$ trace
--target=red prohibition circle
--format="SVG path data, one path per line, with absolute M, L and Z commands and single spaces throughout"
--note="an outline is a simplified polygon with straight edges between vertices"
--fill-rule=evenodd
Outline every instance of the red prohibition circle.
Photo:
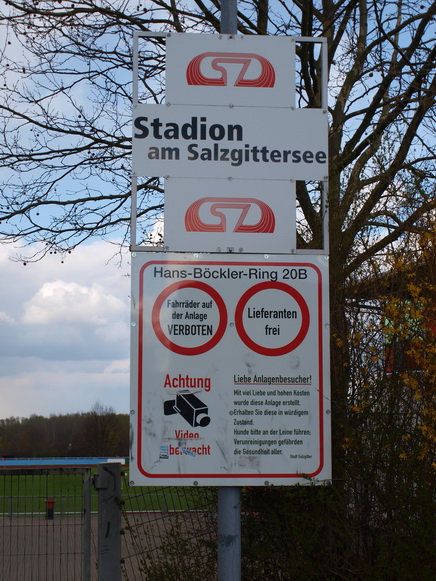
M 236 329 L 241 339 L 247 347 L 253 351 L 262 355 L 271 356 L 278 356 L 287 354 L 297 348 L 302 342 L 306 336 L 309 328 L 310 318 L 309 310 L 306 302 L 302 295 L 295 289 L 284 283 L 278 282 L 267 281 L 253 286 L 244 293 L 238 302 L 235 311 L 235 323 Z M 300 308 L 302 316 L 302 320 L 300 328 L 295 338 L 290 342 L 280 347 L 270 348 L 260 345 L 251 339 L 244 328 L 243 321 L 243 313 L 246 305 L 249 299 L 256 294 L 264 290 L 270 290 L 273 289 L 280 290 L 291 296 L 297 303 Z
M 167 348 L 173 352 L 183 355 L 189 356 L 202 354 L 213 348 L 222 338 L 226 329 L 227 323 L 227 312 L 225 304 L 222 298 L 217 291 L 205 283 L 198 281 L 187 280 L 171 284 L 162 291 L 157 298 L 153 306 L 152 313 L 152 325 L 155 333 L 160 342 Z M 193 347 L 186 347 L 176 344 L 167 337 L 163 331 L 160 322 L 160 312 L 163 304 L 167 297 L 176 291 L 185 288 L 194 288 L 202 291 L 208 294 L 215 302 L 218 308 L 220 320 L 215 334 L 204 344 Z

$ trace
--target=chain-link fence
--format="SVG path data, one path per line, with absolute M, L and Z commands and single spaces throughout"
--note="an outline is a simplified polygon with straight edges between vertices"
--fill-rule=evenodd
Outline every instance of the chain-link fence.
M 49 469 L 3 469 L 0 473 L 0 578 L 9 581 L 74 581 L 90 579 L 92 536 L 90 476 L 90 468 L 51 468 Z
M 91 468 L 25 468 L 21 469 L 1 469 L 0 474 L 0 579 L 12 581 L 98 581 L 98 494 L 92 485 Z M 129 487 L 127 474 L 121 477 L 121 574 L 123 580 L 180 581 L 213 581 L 216 577 L 216 549 L 217 493 L 215 488 L 170 487 Z
M 193 488 L 183 487 L 146 487 L 136 488 L 128 487 L 123 485 L 123 514 L 122 571 L 125 579 L 129 581 L 147 580 L 160 581 L 212 581 L 216 579 L 217 489 L 208 487 Z

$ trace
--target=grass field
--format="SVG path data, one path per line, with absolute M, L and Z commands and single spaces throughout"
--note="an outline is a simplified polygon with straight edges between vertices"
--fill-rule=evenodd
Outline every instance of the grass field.
M 80 473 L 53 474 L 40 471 L 34 474 L 22 473 L 7 474 L 0 471 L 0 515 L 4 516 L 38 514 L 46 514 L 47 499 L 54 499 L 54 515 L 79 514 L 83 511 L 83 500 L 84 490 L 83 481 L 84 475 Z M 207 490 L 190 487 L 131 487 L 127 485 L 128 477 L 122 477 L 122 488 L 123 510 L 128 511 L 209 510 L 214 509 L 214 494 L 213 489 Z M 91 511 L 96 512 L 98 508 L 98 498 L 97 493 L 91 485 Z M 91 476 L 95 473 L 93 468 Z
M 46 500 L 54 499 L 54 510 L 58 513 L 79 514 L 83 509 L 83 475 L 79 473 L 75 474 L 19 474 L 8 475 L 0 472 L 0 514 L 7 515 L 46 513 Z M 95 511 L 97 508 L 97 498 L 95 494 Z

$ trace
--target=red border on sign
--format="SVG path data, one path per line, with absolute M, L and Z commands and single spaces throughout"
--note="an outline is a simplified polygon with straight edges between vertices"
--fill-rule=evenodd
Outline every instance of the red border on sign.
M 138 344 L 138 387 L 137 442 L 137 467 L 140 473 L 150 479 L 183 479 L 196 479 L 201 485 L 201 479 L 207 479 L 211 478 L 225 481 L 230 479 L 243 481 L 249 479 L 263 480 L 277 478 L 314 478 L 323 470 L 325 458 L 324 443 L 324 391 L 323 368 L 323 349 L 322 338 L 323 330 L 322 285 L 322 274 L 318 267 L 311 263 L 273 262 L 268 266 L 294 266 L 311 268 L 315 271 L 318 280 L 317 285 L 318 294 L 317 298 L 318 310 L 317 333 L 318 338 L 319 388 L 318 396 L 319 406 L 319 467 L 311 473 L 280 473 L 262 474 L 256 473 L 216 474 L 180 473 L 168 474 L 164 473 L 154 474 L 147 472 L 141 464 L 142 457 L 143 435 L 142 425 L 143 421 L 142 415 L 144 378 L 143 358 L 144 307 L 143 300 L 144 284 L 143 275 L 146 268 L 153 265 L 162 265 L 166 264 L 179 265 L 223 265 L 224 261 L 179 261 L 157 260 L 148 262 L 141 267 L 139 281 L 139 316 L 138 331 L 139 335 Z M 246 262 L 224 262 L 228 266 L 247 266 Z M 252 266 L 265 266 L 265 262 L 248 262 Z
M 183 355 L 189 356 L 198 355 L 206 352 L 213 348 L 222 338 L 226 329 L 227 323 L 227 310 L 224 301 L 217 291 L 205 283 L 199 281 L 187 280 L 186 281 L 176 282 L 167 287 L 160 293 L 155 302 L 152 311 L 152 325 L 156 335 L 160 342 L 167 348 L 173 352 Z M 203 344 L 195 347 L 185 347 L 177 344 L 170 340 L 165 334 L 160 323 L 160 310 L 166 298 L 173 293 L 184 288 L 195 288 L 208 294 L 215 301 L 218 308 L 220 321 L 217 329 L 213 337 Z
M 310 320 L 309 310 L 306 302 L 300 293 L 295 289 L 287 284 L 277 281 L 266 281 L 253 286 L 244 293 L 238 302 L 235 311 L 235 325 L 238 333 L 243 343 L 256 353 L 267 356 L 277 356 L 284 355 L 292 351 L 300 345 L 306 336 L 309 328 Z M 280 290 L 290 295 L 297 303 L 300 308 L 302 316 L 302 320 L 300 328 L 295 338 L 290 342 L 280 347 L 270 348 L 258 344 L 250 338 L 243 325 L 243 315 L 244 309 L 249 299 L 259 292 L 272 289 Z

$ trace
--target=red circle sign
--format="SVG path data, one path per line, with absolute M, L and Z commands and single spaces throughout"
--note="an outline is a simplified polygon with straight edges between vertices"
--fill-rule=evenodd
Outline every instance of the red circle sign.
M 189 280 L 174 283 L 165 288 L 158 296 L 153 306 L 152 313 L 152 325 L 155 333 L 160 342 L 171 351 L 180 354 L 189 356 L 202 354 L 213 348 L 222 338 L 226 329 L 227 323 L 227 312 L 225 304 L 222 298 L 214 288 L 202 282 Z M 193 347 L 186 347 L 175 343 L 168 338 L 163 331 L 160 321 L 160 312 L 163 304 L 167 297 L 176 291 L 185 288 L 192 288 L 200 290 L 208 294 L 216 303 L 219 313 L 219 322 L 218 327 L 214 335 L 204 344 Z
M 287 354 L 299 346 L 306 336 L 309 328 L 310 318 L 309 310 L 306 302 L 302 295 L 295 289 L 284 283 L 278 282 L 267 281 L 253 286 L 245 292 L 239 300 L 235 310 L 235 325 L 238 333 L 243 343 L 253 351 L 262 355 L 271 356 L 278 356 Z M 243 315 L 244 309 L 248 301 L 256 294 L 264 290 L 272 290 L 270 289 L 283 291 L 292 297 L 297 303 L 301 311 L 302 319 L 300 328 L 295 338 L 288 343 L 280 347 L 265 347 L 257 343 L 250 338 L 244 327 L 243 320 Z

